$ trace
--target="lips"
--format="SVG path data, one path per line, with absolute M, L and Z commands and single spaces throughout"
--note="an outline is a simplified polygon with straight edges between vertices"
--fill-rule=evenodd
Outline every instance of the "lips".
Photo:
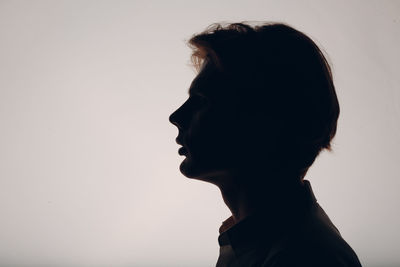
M 179 138 L 178 140 L 178 136 L 176 139 L 176 143 L 180 145 L 183 145 L 181 140 Z
M 182 147 L 178 150 L 178 154 L 181 155 L 186 155 L 187 153 L 186 149 L 183 147 Z
M 183 138 L 180 137 L 182 137 L 181 134 L 181 132 L 176 138 L 175 140 L 177 144 L 181 145 L 183 147 L 179 148 L 178 153 L 180 155 L 186 155 L 187 153 L 187 151 L 183 144 Z

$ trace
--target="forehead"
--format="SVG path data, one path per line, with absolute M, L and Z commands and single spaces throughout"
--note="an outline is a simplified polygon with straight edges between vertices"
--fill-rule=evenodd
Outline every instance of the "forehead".
M 208 96 L 217 94 L 222 92 L 224 86 L 222 73 L 216 68 L 216 66 L 209 61 L 205 61 L 203 64 L 201 69 L 197 76 L 193 80 L 189 89 L 189 95 L 206 95 Z

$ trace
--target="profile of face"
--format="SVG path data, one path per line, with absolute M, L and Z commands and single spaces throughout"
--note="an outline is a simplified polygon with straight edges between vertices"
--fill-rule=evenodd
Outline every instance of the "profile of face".
M 177 143 L 183 146 L 178 152 L 185 157 L 180 166 L 180 170 L 182 174 L 189 178 L 193 178 L 213 183 L 218 183 L 218 179 L 227 175 L 234 169 L 235 163 L 238 158 L 240 131 L 239 132 L 240 124 L 237 106 L 238 101 L 234 90 L 230 90 L 227 80 L 211 61 L 205 61 L 200 71 L 191 84 L 189 91 L 189 98 L 174 112 L 169 117 L 169 121 L 177 127 L 179 131 L 179 135 L 176 139 Z

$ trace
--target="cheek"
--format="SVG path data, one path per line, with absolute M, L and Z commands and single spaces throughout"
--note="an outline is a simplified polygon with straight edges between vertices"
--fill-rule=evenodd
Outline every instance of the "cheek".
M 222 156 L 226 158 L 234 152 L 235 143 L 238 142 L 234 128 L 236 127 L 230 119 L 217 113 L 209 113 L 198 119 L 191 129 L 188 136 L 189 142 L 188 146 L 192 149 L 193 154 L 203 157 L 207 157 L 213 160 Z

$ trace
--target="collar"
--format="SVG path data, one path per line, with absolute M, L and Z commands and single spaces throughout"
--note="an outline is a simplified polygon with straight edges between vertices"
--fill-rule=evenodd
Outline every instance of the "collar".
M 218 242 L 221 247 L 223 246 L 230 245 L 236 254 L 240 254 L 254 247 L 256 247 L 262 243 L 264 247 L 269 242 L 273 242 L 277 238 L 285 231 L 289 228 L 298 224 L 301 220 L 312 208 L 316 206 L 317 201 L 313 192 L 309 181 L 305 180 L 304 179 L 298 201 L 296 198 L 295 206 L 280 212 L 278 216 L 271 217 L 271 215 L 266 211 L 260 211 L 248 216 L 244 219 L 235 224 L 233 217 L 232 215 L 224 221 L 219 229 L 219 233 Z

